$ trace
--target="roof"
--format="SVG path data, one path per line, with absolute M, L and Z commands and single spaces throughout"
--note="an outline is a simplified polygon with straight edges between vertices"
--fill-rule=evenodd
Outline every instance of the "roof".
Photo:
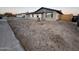
M 27 14 L 27 15 L 30 14 L 37 14 L 48 13 L 53 13 L 51 12 L 55 11 L 60 14 L 64 14 L 59 10 L 57 10 L 44 7 L 42 7 L 37 10 L 33 12 L 29 12 L 17 14 L 15 15 Z M 42 11 L 42 9 L 43 9 L 43 10 Z M 44 11 L 45 10 L 47 11 Z
M 50 13 L 54 11 L 55 11 L 60 14 L 64 14 L 59 10 L 52 9 L 48 8 L 42 7 L 34 12 L 31 13 L 35 13 L 37 14 L 42 13 Z M 43 9 L 48 10 L 46 11 L 40 11 Z

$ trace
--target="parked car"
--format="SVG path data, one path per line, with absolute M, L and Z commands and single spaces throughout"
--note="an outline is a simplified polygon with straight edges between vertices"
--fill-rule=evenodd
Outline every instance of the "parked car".
M 78 16 L 73 16 L 72 21 L 73 22 L 77 22 L 78 18 Z
M 79 27 L 79 15 L 77 16 L 73 16 L 72 21 L 73 22 L 77 22 L 77 26 Z
M 0 20 L 1 19 L 4 17 L 0 16 Z
M 77 21 L 77 25 L 79 28 L 79 16 L 78 14 Z
M 79 28 L 79 21 L 77 21 L 77 25 Z

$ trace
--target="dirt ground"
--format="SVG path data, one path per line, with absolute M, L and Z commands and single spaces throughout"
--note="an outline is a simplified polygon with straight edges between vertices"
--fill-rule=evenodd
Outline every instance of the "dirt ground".
M 45 21 L 39 22 L 31 20 L 9 20 L 8 22 L 13 30 L 17 38 L 18 38 L 25 49 L 25 50 L 34 51 L 74 51 L 79 50 L 79 30 L 77 30 L 76 25 L 70 22 L 53 21 Z

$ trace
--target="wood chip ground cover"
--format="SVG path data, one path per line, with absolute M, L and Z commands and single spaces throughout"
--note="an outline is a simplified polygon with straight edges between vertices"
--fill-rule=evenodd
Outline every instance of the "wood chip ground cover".
M 57 51 L 72 50 L 79 50 L 79 45 L 78 47 L 79 43 L 79 36 L 78 38 L 79 34 L 77 33 L 79 33 L 76 29 L 75 31 L 75 28 L 72 28 L 76 26 L 70 25 L 72 23 L 68 23 L 68 24 L 64 22 L 60 22 L 56 21 L 55 22 L 45 21 L 39 22 L 31 20 L 9 20 L 8 22 L 13 30 L 17 38 L 18 38 L 25 49 L 25 50 L 38 51 Z

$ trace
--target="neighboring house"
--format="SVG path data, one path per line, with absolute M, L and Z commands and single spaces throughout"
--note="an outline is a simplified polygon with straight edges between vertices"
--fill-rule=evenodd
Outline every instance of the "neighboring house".
M 42 7 L 41 8 L 34 12 L 28 13 L 27 12 L 26 17 L 33 19 L 41 18 L 39 19 L 41 20 L 48 20 L 55 21 L 59 19 L 59 15 L 64 13 L 61 12 L 61 11 L 48 8 Z
M 23 18 L 24 17 L 25 19 L 26 13 L 19 13 L 21 14 L 16 14 L 16 17 L 22 17 Z

